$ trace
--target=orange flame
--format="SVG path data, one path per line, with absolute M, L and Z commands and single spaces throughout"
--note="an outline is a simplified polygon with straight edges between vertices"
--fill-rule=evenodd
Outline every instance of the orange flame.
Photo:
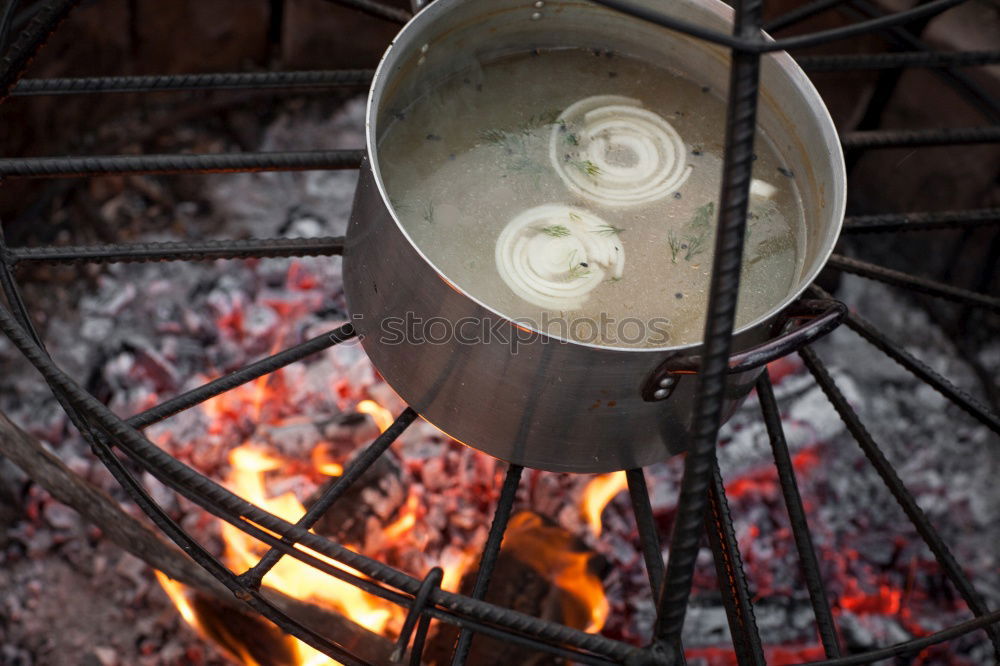
M 404 615 L 403 609 L 362 591 L 351 584 L 329 576 L 294 558 L 285 555 L 265 577 L 263 584 L 289 596 L 333 609 L 374 633 L 385 635 L 401 623 Z M 251 444 L 246 444 L 231 450 L 229 458 L 231 469 L 225 483 L 236 493 L 265 510 L 293 524 L 305 513 L 305 508 L 292 492 L 270 497 L 266 489 L 266 473 L 285 467 L 286 461 Z M 235 571 L 243 571 L 255 565 L 265 553 L 266 546 L 228 523 L 221 523 L 221 531 L 225 547 L 224 559 L 228 567 Z M 158 579 L 185 620 L 201 632 L 198 616 L 187 599 L 183 586 L 158 574 Z M 307 645 L 293 639 L 293 648 L 297 666 L 334 666 L 340 664 Z M 300 545 L 301 550 L 331 565 L 363 578 L 362 573 Z M 243 666 L 258 666 L 257 662 L 247 653 L 235 655 Z M 415 513 L 416 503 L 408 503 L 407 508 Z
M 617 495 L 628 487 L 626 472 L 622 471 L 596 477 L 588 483 L 583 492 L 581 511 L 595 536 L 600 536 L 602 531 L 602 523 L 601 516 L 606 507 Z
M 504 545 L 525 554 L 526 562 L 564 591 L 568 607 L 566 621 L 586 630 L 599 631 L 608 616 L 608 605 L 600 579 L 588 570 L 591 554 L 572 550 L 579 545 L 564 529 L 543 524 L 536 514 L 513 518 Z M 264 577 L 263 584 L 291 597 L 330 608 L 376 634 L 391 636 L 402 624 L 406 610 L 319 571 L 286 554 Z M 272 496 L 268 491 L 268 475 L 289 468 L 290 461 L 249 441 L 229 452 L 230 470 L 223 481 L 234 493 L 292 524 L 305 513 L 305 507 L 292 491 Z M 272 384 L 259 380 L 204 403 L 203 408 L 212 421 L 211 432 L 222 433 L 226 421 L 238 422 L 248 414 L 255 414 L 258 421 L 274 399 L 279 401 L 284 388 L 280 381 Z M 268 547 L 225 521 L 220 526 L 226 566 L 237 573 L 256 565 Z M 586 489 L 582 511 L 595 532 L 600 534 L 600 514 L 606 504 L 626 485 L 624 472 L 595 478 Z M 446 546 L 438 561 L 444 571 L 442 589 L 458 592 L 464 573 L 477 562 L 477 551 L 472 543 L 468 547 Z M 411 538 L 423 512 L 419 495 L 411 490 L 396 520 L 382 529 L 382 538 L 374 541 L 388 545 Z M 207 638 L 213 636 L 183 586 L 158 573 L 157 578 L 183 618 Z M 314 470 L 326 476 L 341 476 L 344 470 L 340 461 L 332 459 L 330 445 L 321 442 L 310 454 Z M 338 663 L 299 641 L 288 638 L 297 666 L 330 666 Z M 356 411 L 369 415 L 382 433 L 394 423 L 392 412 L 370 399 L 357 404 Z M 363 574 L 300 545 L 301 551 L 357 576 Z M 250 654 L 235 645 L 237 660 L 245 666 L 259 666 Z
M 464 574 L 475 564 L 477 558 L 470 550 L 447 549 L 442 555 L 440 563 L 443 573 L 441 585 L 442 589 L 452 592 L 459 592 Z
M 564 623 L 592 632 L 598 631 L 605 625 L 609 612 L 609 605 L 601 579 L 589 569 L 592 553 L 575 549 L 573 536 L 561 527 L 546 524 L 538 514 L 525 511 L 517 514 L 511 518 L 503 543 L 503 549 L 534 569 L 578 603 L 562 605 Z
M 187 598 L 183 585 L 170 578 L 158 570 L 154 570 L 155 576 L 171 601 L 176 607 L 184 620 L 190 625 L 196 629 L 200 629 L 195 612 Z
M 401 617 L 402 611 L 393 605 L 363 592 L 349 583 L 333 578 L 296 559 L 286 556 L 280 560 L 264 578 L 264 584 L 290 596 L 333 608 L 374 633 L 384 634 L 394 617 Z M 265 486 L 265 474 L 284 465 L 284 461 L 250 445 L 243 445 L 230 452 L 231 471 L 226 483 L 233 491 L 251 502 L 289 522 L 296 522 L 305 512 L 305 508 L 291 491 L 275 497 L 268 496 Z M 239 572 L 255 565 L 263 554 L 266 547 L 231 524 L 222 523 L 226 565 Z M 361 573 L 304 547 L 299 547 L 305 552 L 332 565 L 359 576 Z M 306 658 L 300 663 L 321 664 L 336 663 L 331 661 L 307 661 L 315 658 L 316 651 L 302 644 L 299 652 Z
M 153 570 L 156 578 L 172 603 L 176 606 L 183 620 L 192 627 L 204 638 L 210 638 L 212 632 L 200 621 L 198 614 L 189 600 L 187 588 L 182 584 L 170 578 L 165 574 L 157 570 Z M 245 666 L 263 666 L 251 655 L 249 651 L 237 642 L 233 641 L 219 646 L 225 652 Z M 289 647 L 294 639 L 289 639 Z
M 393 423 L 394 419 L 390 411 L 372 400 L 362 400 L 356 405 L 355 411 L 370 415 L 381 432 L 385 432 Z

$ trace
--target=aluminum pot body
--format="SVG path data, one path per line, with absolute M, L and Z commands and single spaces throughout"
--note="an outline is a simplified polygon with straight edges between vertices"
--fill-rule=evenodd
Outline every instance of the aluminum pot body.
M 565 341 L 523 328 L 464 292 L 426 258 L 396 218 L 380 177 L 378 143 L 381 128 L 428 87 L 473 64 L 533 49 L 576 47 L 608 49 L 669 67 L 723 91 L 727 88 L 729 51 L 586 2 L 548 0 L 540 7 L 527 0 L 437 0 L 413 19 L 395 40 L 381 62 L 370 93 L 366 124 L 368 157 L 363 166 L 344 252 L 345 287 L 350 311 L 369 358 L 394 390 L 426 419 L 456 439 L 496 457 L 522 465 L 553 471 L 599 473 L 644 466 L 685 450 L 688 442 L 697 376 L 682 376 L 665 400 L 645 400 L 642 393 L 654 370 L 667 360 L 700 354 L 700 344 L 658 349 L 616 349 Z M 805 256 L 796 288 L 770 313 L 735 332 L 734 349 L 747 349 L 774 336 L 780 310 L 798 297 L 823 266 L 835 244 L 843 217 L 846 187 L 843 160 L 836 131 L 814 87 L 786 53 L 768 56 L 763 60 L 759 123 L 795 174 L 806 215 Z M 726 32 L 731 24 L 731 9 L 717 0 L 675 0 L 670 9 L 680 18 Z M 759 370 L 729 376 L 724 413 L 727 418 L 750 392 Z M 662 7 L 658 1 L 636 3 Z

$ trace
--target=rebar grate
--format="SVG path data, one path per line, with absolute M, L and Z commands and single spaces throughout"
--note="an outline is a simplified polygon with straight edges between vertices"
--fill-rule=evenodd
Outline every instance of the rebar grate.
M 766 25 L 775 32 L 835 7 L 861 19 L 845 27 L 777 40 L 765 39 L 761 31 L 761 0 L 737 0 L 734 33 L 725 35 L 622 0 L 592 0 L 598 4 L 731 48 L 733 55 L 718 236 L 695 413 L 695 439 L 687 456 L 668 562 L 664 569 L 643 470 L 628 470 L 629 488 L 651 587 L 659 604 L 654 639 L 644 649 L 536 618 L 484 601 L 523 468 L 509 466 L 471 597 L 442 591 L 440 568 L 420 580 L 308 531 L 418 416 L 409 408 L 359 456 L 294 526 L 253 505 L 164 452 L 142 435 L 143 428 L 355 336 L 350 325 L 274 354 L 124 420 L 83 389 L 50 358 L 34 328 L 12 271 L 20 263 L 176 261 L 341 254 L 342 238 L 178 242 L 66 247 L 7 247 L 0 234 L 0 279 L 8 304 L 0 309 L 0 328 L 41 374 L 94 451 L 148 517 L 172 540 L 244 602 L 284 630 L 345 665 L 364 663 L 346 648 L 286 616 L 259 593 L 262 578 L 281 557 L 292 557 L 409 610 L 394 656 L 400 660 L 409 649 L 411 664 L 420 664 L 430 618 L 458 626 L 461 632 L 452 663 L 465 664 L 473 634 L 481 633 L 584 664 L 683 664 L 680 633 L 689 601 L 696 555 L 706 525 L 740 664 L 764 664 L 764 655 L 715 452 L 740 272 L 752 158 L 760 58 L 767 52 L 805 48 L 881 30 L 910 50 L 904 53 L 805 57 L 800 63 L 815 71 L 928 67 L 978 104 L 990 122 L 998 121 L 998 105 L 954 68 L 1000 62 L 1000 51 L 944 53 L 932 51 L 899 26 L 933 17 L 964 0 L 933 0 L 906 11 L 884 14 L 862 0 L 815 0 Z M 843 657 L 767 370 L 756 385 L 804 578 L 827 659 L 813 664 L 847 666 L 905 654 L 985 628 L 1000 660 L 1000 613 L 985 604 L 809 344 L 816 336 L 803 336 L 779 354 L 798 353 L 975 618 L 937 633 L 861 654 Z M 41 45 L 79 0 L 44 0 L 17 13 L 18 0 L 9 0 L 0 21 L 0 48 L 5 47 L 11 25 L 27 21 L 0 61 L 0 100 L 19 96 L 191 90 L 365 87 L 373 75 L 366 70 L 18 80 Z M 267 153 L 17 158 L 0 158 L 0 177 L 86 177 L 117 173 L 196 173 L 357 168 L 364 154 L 362 150 Z M 169 487 L 211 513 L 271 547 L 257 565 L 237 576 L 194 540 L 159 507 L 114 452 L 115 448 Z M 1000 418 L 857 315 L 846 314 L 846 325 L 998 435 Z M 880 233 L 980 227 L 1000 223 L 1000 208 L 913 213 L 848 217 L 846 233 Z M 847 150 L 1000 142 L 1000 125 L 915 131 L 869 130 L 845 134 L 842 142 Z M 1000 299 L 835 254 L 828 266 L 898 287 L 994 311 L 1000 310 Z M 406 22 L 408 14 L 371 0 L 336 0 L 340 3 L 390 21 Z M 362 577 L 332 565 L 295 546 L 299 545 L 358 570 Z M 813 286 L 816 297 L 830 299 L 830 295 Z M 751 360 L 759 368 L 774 356 Z

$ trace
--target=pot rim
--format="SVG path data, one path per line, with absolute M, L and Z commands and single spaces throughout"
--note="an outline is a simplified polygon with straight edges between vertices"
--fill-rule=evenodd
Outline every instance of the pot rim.
M 451 288 L 480 307 L 516 327 L 553 341 L 601 351 L 660 354 L 682 352 L 699 348 L 703 345 L 703 340 L 681 345 L 654 347 L 621 347 L 582 342 L 548 333 L 525 325 L 474 296 L 450 279 L 426 254 L 410 235 L 398 216 L 385 189 L 379 164 L 377 139 L 375 135 L 378 111 L 375 107 L 375 98 L 395 59 L 396 54 L 402 47 L 398 45 L 404 35 L 417 32 L 432 22 L 451 5 L 455 5 L 469 0 L 435 0 L 403 26 L 383 55 L 376 69 L 367 97 L 365 116 L 366 148 L 368 163 L 381 199 L 398 229 L 410 246 L 431 269 Z M 771 320 L 802 295 L 825 267 L 840 236 L 846 211 L 847 176 L 843 150 L 837 140 L 835 150 L 829 154 L 833 170 L 832 184 L 835 191 L 843 192 L 830 211 L 836 233 L 830 234 L 826 246 L 819 251 L 813 269 L 799 277 L 797 285 L 775 306 L 750 322 L 734 329 L 733 337 L 762 325 Z M 834 136 L 838 136 L 835 123 L 819 92 L 804 71 L 785 50 L 766 54 L 761 57 L 770 58 L 789 75 L 805 101 L 816 115 L 821 126 Z M 734 10 L 721 0 L 693 0 L 732 25 Z M 774 41 L 767 33 L 763 33 L 766 40 Z

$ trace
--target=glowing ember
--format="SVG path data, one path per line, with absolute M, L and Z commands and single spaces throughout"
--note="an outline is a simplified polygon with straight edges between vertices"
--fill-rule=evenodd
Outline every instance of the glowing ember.
M 583 500 L 581 509 L 584 517 L 595 535 L 600 536 L 602 529 L 601 517 L 604 510 L 611 500 L 628 487 L 626 473 L 623 471 L 595 477 L 586 487 L 583 494 Z
M 291 428 L 286 420 L 293 383 L 280 371 L 207 401 L 202 407 L 212 435 L 237 435 L 244 443 L 229 451 L 229 469 L 222 482 L 237 495 L 292 524 L 307 511 L 300 497 L 309 492 L 308 483 L 323 483 L 323 477 L 343 476 L 347 453 L 334 434 L 311 441 L 306 462 L 282 452 L 294 450 L 274 443 L 269 430 L 260 428 L 260 424 Z M 571 533 L 533 513 L 526 512 L 513 517 L 502 547 L 559 589 L 564 623 L 591 631 L 599 631 L 608 619 L 609 607 L 601 579 L 592 569 L 595 555 Z M 286 555 L 265 576 L 262 584 L 287 596 L 333 610 L 375 634 L 393 638 L 402 625 L 406 610 L 379 599 Z M 421 494 L 428 485 L 426 476 L 422 483 L 403 488 L 405 500 L 390 512 L 372 514 L 370 523 L 362 523 L 365 534 L 351 537 L 364 543 L 369 555 L 383 559 L 423 550 L 429 538 L 425 524 L 434 522 Z M 475 540 L 444 543 L 433 559 L 444 571 L 442 589 L 458 592 L 465 574 L 477 564 L 483 543 Z M 584 489 L 580 511 L 595 536 L 601 534 L 601 512 L 627 485 L 625 472 L 594 477 Z M 382 433 L 394 423 L 393 412 L 366 396 L 365 389 L 342 377 L 331 387 L 339 410 L 367 415 Z M 220 524 L 224 564 L 237 574 L 256 566 L 268 547 L 226 522 Z M 215 641 L 214 621 L 189 599 L 183 587 L 160 576 L 161 583 L 185 620 L 206 636 Z M 337 663 L 291 637 L 282 637 L 296 666 L 326 666 Z M 259 663 L 237 643 L 234 648 L 228 639 L 221 645 L 246 666 Z M 360 573 L 301 546 L 301 551 L 362 578 Z M 473 474 L 492 474 L 493 465 L 467 468 Z M 426 575 L 418 561 L 410 561 L 415 576 Z M 299 488 L 293 478 L 299 474 L 307 485 Z M 344 545 L 360 552 L 358 543 Z M 375 485 L 363 492 L 378 492 Z M 480 510 L 488 510 L 489 499 Z
M 374 633 L 387 635 L 398 629 L 404 616 L 403 609 L 363 592 L 350 584 L 327 575 L 293 558 L 287 556 L 282 558 L 264 578 L 263 584 L 289 596 L 335 610 Z M 288 461 L 250 443 L 234 448 L 229 455 L 230 471 L 224 482 L 231 490 L 265 510 L 294 524 L 307 510 L 293 492 L 288 492 L 275 496 L 268 494 L 266 474 L 286 467 Z M 241 572 L 255 565 L 265 553 L 266 546 L 228 523 L 221 523 L 221 532 L 225 546 L 224 561 L 231 570 Z M 198 630 L 202 630 L 197 613 L 189 602 L 183 586 L 158 574 L 159 581 L 185 620 Z M 398 520 L 386 528 L 385 537 L 390 540 L 399 538 L 415 524 L 420 501 L 412 494 Z M 301 642 L 290 638 L 298 666 L 327 666 L 338 663 Z M 313 464 L 320 473 L 331 476 L 343 474 L 342 464 L 326 458 L 326 447 L 318 446 L 313 451 Z M 391 422 L 391 414 L 370 400 L 364 410 L 382 427 Z M 359 572 L 301 546 L 304 552 L 355 575 L 362 576 Z M 259 384 L 246 396 L 254 407 L 260 409 L 260 395 L 266 390 L 265 384 Z M 236 405 L 208 404 L 206 411 L 211 415 L 220 416 Z M 247 654 L 236 654 L 238 660 L 247 666 L 254 666 L 257 662 Z
M 870 614 L 895 615 L 901 611 L 902 590 L 886 584 L 880 584 L 877 591 L 873 593 L 865 593 L 855 579 L 849 578 L 845 580 L 845 588 L 839 600 L 840 607 L 859 614 Z
M 334 610 L 374 633 L 391 637 L 397 632 L 405 616 L 404 609 L 361 591 L 352 585 L 329 576 L 291 557 L 284 556 L 264 578 L 263 584 L 288 596 Z M 223 483 L 234 492 L 265 510 L 293 524 L 306 512 L 305 506 L 293 492 L 269 493 L 269 475 L 280 478 L 302 463 L 285 458 L 263 444 L 249 441 L 229 452 L 230 469 Z M 268 400 L 280 399 L 285 387 L 279 371 L 269 382 L 264 378 L 206 402 L 202 407 L 212 423 L 210 432 L 223 433 L 227 424 L 239 424 L 250 414 L 267 422 Z M 267 546 L 224 521 L 220 526 L 224 547 L 223 560 L 232 571 L 241 572 L 253 567 L 267 551 Z M 419 495 L 412 490 L 394 520 L 383 527 L 379 542 L 390 545 L 405 543 L 423 513 Z M 441 564 L 445 572 L 442 588 L 457 591 L 464 573 L 478 560 L 470 545 L 465 551 L 451 546 L 442 553 Z M 213 634 L 203 623 L 184 586 L 158 574 L 158 579 L 184 620 L 209 639 Z M 310 459 L 313 470 L 324 476 L 337 477 L 344 473 L 342 461 L 333 458 L 335 447 L 321 441 L 311 450 Z M 296 666 L 328 666 L 339 663 L 289 636 L 287 652 L 294 655 Z M 369 415 L 380 431 L 385 431 L 394 420 L 391 412 L 372 400 L 361 400 L 354 411 Z M 227 643 L 223 646 L 244 666 L 256 666 L 257 662 L 250 654 Z M 331 565 L 359 576 L 363 574 L 304 547 L 299 549 Z
M 321 444 L 314 448 L 311 456 L 312 460 L 313 466 L 317 471 L 326 476 L 337 477 L 342 475 L 344 471 L 343 465 L 336 461 L 332 460 L 328 457 L 329 452 L 326 446 Z
M 401 538 L 415 526 L 419 507 L 419 500 L 417 496 L 411 492 L 408 497 L 407 502 L 400 514 L 399 518 L 385 528 L 383 533 L 385 537 L 391 540 L 397 540 Z

